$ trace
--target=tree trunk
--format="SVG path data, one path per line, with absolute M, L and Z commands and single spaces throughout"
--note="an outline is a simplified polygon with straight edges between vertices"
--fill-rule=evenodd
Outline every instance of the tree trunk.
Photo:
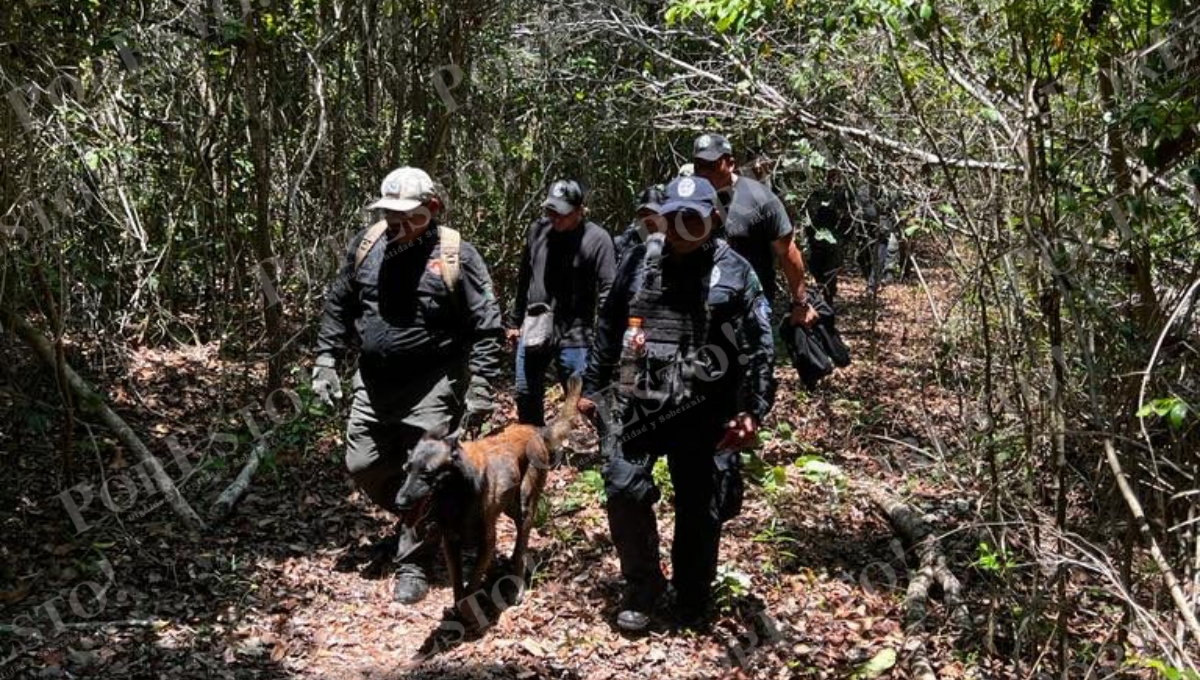
M 246 101 L 247 121 L 255 179 L 254 213 L 255 219 L 255 235 L 253 241 L 258 262 L 256 268 L 257 280 L 263 299 L 268 361 L 268 391 L 272 391 L 282 386 L 282 300 L 278 291 L 278 270 L 273 252 L 270 215 L 271 172 L 269 150 L 269 121 L 265 120 L 259 83 L 259 55 L 260 45 L 257 35 L 257 12 L 249 12 L 245 19 L 248 36 L 245 48 L 244 96 Z

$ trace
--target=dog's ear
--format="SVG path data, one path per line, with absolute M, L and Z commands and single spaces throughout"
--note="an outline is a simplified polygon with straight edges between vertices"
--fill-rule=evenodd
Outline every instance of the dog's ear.
M 459 457 L 462 448 L 460 443 L 458 434 L 457 433 L 443 437 L 444 441 L 449 448 L 453 457 Z

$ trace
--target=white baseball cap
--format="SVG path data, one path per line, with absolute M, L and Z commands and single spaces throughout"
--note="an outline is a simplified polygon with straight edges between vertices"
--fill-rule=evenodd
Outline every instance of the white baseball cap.
M 382 209 L 391 211 L 406 212 L 414 210 L 436 195 L 434 183 L 427 173 L 417 168 L 401 167 L 389 173 L 382 182 L 380 191 L 381 198 L 368 207 L 372 209 Z

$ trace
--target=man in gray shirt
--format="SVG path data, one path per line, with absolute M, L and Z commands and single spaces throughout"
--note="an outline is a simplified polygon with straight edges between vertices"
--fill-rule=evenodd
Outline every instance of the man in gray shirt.
M 773 298 L 776 287 L 774 257 L 779 257 L 787 283 L 791 301 L 790 319 L 792 323 L 810 326 L 817 321 L 817 312 L 808 304 L 806 286 L 807 271 L 801 251 L 795 244 L 793 227 L 782 203 L 769 188 L 752 178 L 735 174 L 736 164 L 731 143 L 723 135 L 706 133 L 694 140 L 693 165 L 695 174 L 709 181 L 720 192 L 725 211 L 725 234 L 729 244 L 753 266 L 768 298 Z

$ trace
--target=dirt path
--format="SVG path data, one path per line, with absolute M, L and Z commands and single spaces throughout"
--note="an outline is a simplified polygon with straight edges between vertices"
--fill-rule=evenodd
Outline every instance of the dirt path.
M 169 514 L 160 510 L 121 524 L 98 513 L 96 526 L 80 536 L 72 532 L 53 489 L 26 492 L 28 506 L 5 521 L 5 542 L 0 621 L 39 628 L 47 640 L 0 634 L 0 653 L 22 640 L 29 650 L 0 668 L 0 677 L 211 678 L 530 678 L 849 677 L 874 659 L 883 677 L 906 677 L 902 629 L 903 550 L 868 501 L 848 488 L 845 477 L 875 479 L 900 494 L 915 498 L 933 519 L 951 526 L 970 517 L 977 499 L 950 476 L 938 459 L 951 451 L 958 420 L 954 400 L 935 385 L 929 302 L 917 284 L 885 288 L 873 345 L 865 293 L 855 280 L 845 287 L 849 311 L 840 322 L 857 360 L 813 395 L 797 392 L 794 370 L 781 366 L 779 404 L 771 417 L 743 514 L 726 526 L 722 546 L 722 612 L 710 631 L 679 633 L 660 620 L 646 636 L 624 637 L 612 625 L 621 586 L 594 471 L 569 466 L 551 474 L 551 517 L 532 537 L 537 576 L 522 603 L 504 612 L 484 636 L 413 658 L 437 630 L 450 597 L 443 580 L 418 607 L 400 607 L 390 599 L 390 574 L 367 579 L 357 569 L 369 543 L 382 535 L 387 523 L 348 483 L 340 467 L 337 432 L 308 432 L 264 472 L 230 524 L 204 539 L 176 534 Z M 89 580 L 107 584 L 101 603 L 87 598 L 89 618 L 66 612 L 72 585 Z M 932 653 L 942 678 L 963 677 L 964 664 L 934 626 Z M 59 593 L 63 619 L 81 626 L 60 631 L 39 604 Z M 190 394 L 162 395 L 143 385 L 167 413 Z M 663 538 L 671 536 L 671 509 L 659 504 Z M 183 357 L 181 374 L 212 357 Z M 507 524 L 500 545 L 511 545 Z

